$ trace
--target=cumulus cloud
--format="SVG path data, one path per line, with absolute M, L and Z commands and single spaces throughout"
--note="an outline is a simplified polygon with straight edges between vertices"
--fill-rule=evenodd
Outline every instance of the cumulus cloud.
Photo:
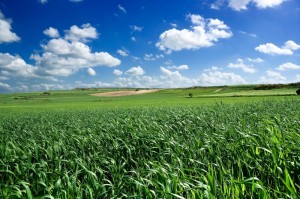
M 113 74 L 117 76 L 120 76 L 124 73 L 120 70 L 116 69 L 113 71 Z
M 270 8 L 278 6 L 284 2 L 288 0 L 252 0 L 258 8 L 266 8 L 270 7 Z
M 158 59 L 164 58 L 164 55 L 160 54 L 155 55 L 151 54 L 145 54 L 144 59 L 144 60 L 149 61 L 154 61 Z
M 122 6 L 119 4 L 118 7 L 119 10 L 125 13 L 127 13 L 126 9 Z
M 295 70 L 300 69 L 300 66 L 289 62 L 287 63 L 282 64 L 275 69 L 283 71 L 288 70 Z
M 117 53 L 120 55 L 125 57 L 129 55 L 128 52 L 128 51 L 123 50 L 119 49 L 118 51 L 117 49 Z
M 48 36 L 52 38 L 58 38 L 60 36 L 58 30 L 52 27 L 48 27 L 50 28 L 44 30 L 43 33 Z
M 12 28 L 11 26 L 12 20 L 10 19 L 6 19 L 1 11 L 0 12 L 0 44 L 3 43 L 8 43 L 15 42 L 20 40 L 20 38 L 16 33 L 12 32 Z
M 228 64 L 227 68 L 228 66 L 228 68 L 241 69 L 245 72 L 248 73 L 255 73 L 256 71 L 256 69 L 252 66 L 254 65 L 249 65 L 245 64 L 244 60 L 239 58 L 235 63 L 232 63 Z
M 242 84 L 246 84 L 247 82 L 244 78 L 239 75 L 237 75 L 234 73 L 227 72 L 223 72 L 218 70 L 212 70 L 201 74 L 199 82 L 204 85 L 223 85 Z
M 65 37 L 66 40 L 75 41 L 87 42 L 88 41 L 91 39 L 96 39 L 98 38 L 98 34 L 96 28 L 92 27 L 89 23 L 85 24 L 84 24 L 80 27 L 79 27 L 75 25 L 71 26 L 70 29 L 65 31 L 66 32 Z
M 168 69 L 164 67 L 160 67 L 160 71 L 165 75 L 170 76 L 177 76 L 179 80 L 180 79 L 182 78 L 181 74 L 177 71 L 173 71 L 169 70 Z
M 255 5 L 258 8 L 262 9 L 275 7 L 280 5 L 287 0 L 228 0 L 228 6 L 237 11 L 245 10 L 249 7 L 246 7 L 251 3 Z
M 87 74 L 91 76 L 95 76 L 96 75 L 96 71 L 92 68 L 88 68 L 87 70 Z
M 106 52 L 92 52 L 89 46 L 84 43 L 88 39 L 93 39 L 97 38 L 97 33 L 96 29 L 89 24 L 85 24 L 79 28 L 76 26 L 71 26 L 70 30 L 65 30 L 66 34 L 65 37 L 56 38 L 49 40 L 46 44 L 42 44 L 43 53 L 38 55 L 38 53 L 31 55 L 31 59 L 35 61 L 38 68 L 38 75 L 45 75 L 68 76 L 76 72 L 81 69 L 94 67 L 101 66 L 107 66 L 111 67 L 119 65 L 121 62 L 119 59 L 115 58 Z
M 156 45 L 159 49 L 167 53 L 171 53 L 173 51 L 178 51 L 186 49 L 196 49 L 213 46 L 219 39 L 224 39 L 229 38 L 233 35 L 230 29 L 224 22 L 217 19 L 205 19 L 199 15 L 190 14 L 186 17 L 192 22 L 193 26 L 189 29 L 184 29 L 180 30 L 173 28 L 164 32 L 160 35 L 159 40 Z
M 263 53 L 271 55 L 293 55 L 296 50 L 300 49 L 300 45 L 296 44 L 294 41 L 288 40 L 290 41 L 285 42 L 285 44 L 281 47 L 276 46 L 275 44 L 271 43 L 262 44 L 255 48 L 255 50 L 260 52 Z
M 96 39 L 98 35 L 96 29 L 89 24 L 85 24 L 80 27 L 73 25 L 70 29 L 65 31 L 64 37 L 60 37 L 57 29 L 51 27 L 45 30 L 43 33 L 53 38 L 41 45 L 43 51 L 40 53 L 34 53 L 29 57 L 36 62 L 34 65 L 27 64 L 22 58 L 16 55 L 11 55 L 7 53 L 0 53 L 0 68 L 1 76 L 6 77 L 41 78 L 56 81 L 58 80 L 53 76 L 68 76 L 82 69 L 87 69 L 87 74 L 92 75 L 96 74 L 93 67 L 104 66 L 113 67 L 118 65 L 122 62 L 106 52 L 93 52 L 85 42 L 86 42 L 92 39 Z
M 242 84 L 246 84 L 247 82 L 244 78 L 239 75 L 232 73 L 217 71 L 209 71 L 211 72 L 203 73 L 201 74 L 200 78 L 200 82 L 204 85 L 223 85 Z
M 160 70 L 162 74 L 159 79 L 163 84 L 164 87 L 169 87 L 173 88 L 178 87 L 186 87 L 191 86 L 199 84 L 198 83 L 197 79 L 188 78 L 184 76 L 178 71 L 172 71 L 164 67 L 160 67 Z
M 189 69 L 188 65 L 184 65 L 186 64 L 177 66 L 172 66 L 166 67 L 169 69 L 182 70 L 188 70 Z
M 93 83 L 85 83 L 80 81 L 76 81 L 75 84 L 76 87 L 123 87 L 156 88 L 169 88 L 188 87 L 198 85 L 225 85 L 247 83 L 242 77 L 233 73 L 224 72 L 220 71 L 221 69 L 217 67 L 212 67 L 208 69 L 197 78 L 191 78 L 183 76 L 180 72 L 175 70 L 169 69 L 165 67 L 160 67 L 160 76 L 146 76 L 144 70 L 141 70 L 141 67 L 137 66 L 138 67 L 133 67 L 126 71 L 127 75 L 122 76 L 123 72 L 116 69 L 112 72 L 118 77 L 110 82 L 106 82 L 96 81 Z M 74 85 L 66 84 L 42 84 L 38 85 L 30 85 L 29 90 L 36 90 L 69 89 L 74 88 Z M 20 90 L 21 88 L 17 88 Z
M 259 78 L 258 83 L 268 84 L 272 84 L 285 83 L 287 82 L 287 79 L 279 73 L 271 70 L 267 70 L 269 71 L 266 71 L 266 75 Z
M 289 40 L 290 41 L 285 42 L 284 48 L 292 50 L 295 50 L 293 51 L 300 49 L 300 45 L 299 45 L 293 41 Z
M 8 53 L 0 53 L 0 71 L 3 76 L 4 74 L 4 77 L 24 77 L 28 78 L 33 77 L 37 77 L 36 73 L 38 69 L 37 68 L 37 67 L 27 64 L 22 58 L 17 55 L 12 55 Z
M 126 71 L 125 74 L 127 75 L 136 76 L 140 76 L 145 74 L 145 71 L 139 66 L 135 67 L 133 67 Z

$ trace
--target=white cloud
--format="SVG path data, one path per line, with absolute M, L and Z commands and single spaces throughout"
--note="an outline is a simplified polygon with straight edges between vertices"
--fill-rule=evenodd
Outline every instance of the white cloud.
M 73 41 L 77 41 L 86 42 L 90 40 L 88 39 L 94 39 L 98 38 L 98 35 L 97 30 L 88 23 L 82 25 L 81 28 L 75 25 L 71 26 L 70 29 L 65 31 L 66 32 L 65 39 L 68 40 Z
M 37 67 L 35 67 L 26 63 L 21 57 L 17 56 L 11 55 L 8 53 L 0 53 L 0 68 L 1 74 L 5 76 L 6 77 L 24 77 L 28 78 L 32 77 L 36 77 Z
M 12 32 L 12 28 L 11 26 L 12 20 L 10 19 L 6 19 L 0 10 L 0 44 L 2 43 L 6 43 L 15 42 L 20 40 L 20 38 L 16 33 Z
M 287 63 L 282 64 L 275 69 L 283 71 L 288 70 L 295 70 L 300 69 L 300 66 L 289 62 Z
M 252 0 L 256 5 L 259 8 L 266 8 L 270 7 L 270 8 L 278 6 L 284 2 L 288 0 Z
M 203 85 L 224 85 L 241 84 L 246 84 L 247 82 L 244 78 L 239 75 L 237 75 L 233 73 L 226 72 L 222 72 L 218 70 L 213 70 L 215 71 L 211 71 L 204 73 L 202 73 L 199 80 L 199 83 Z
M 189 14 L 188 16 L 187 14 L 187 17 L 190 21 L 191 19 L 192 24 L 197 25 L 204 26 L 205 24 L 205 20 L 202 16 L 193 14 Z
M 212 3 L 210 8 L 215 10 L 219 10 L 223 5 L 225 1 L 226 0 L 216 0 L 213 4 Z
M 235 10 L 239 11 L 241 10 L 245 10 L 247 9 L 247 5 L 252 1 L 250 0 L 229 0 L 229 7 L 230 7 Z
M 0 91 L 3 90 L 10 90 L 11 88 L 11 86 L 5 83 L 0 82 Z
M 130 28 L 132 31 L 137 32 L 141 32 L 143 29 L 143 27 L 140 27 L 135 25 L 131 25 Z
M 113 74 L 117 76 L 120 76 L 124 73 L 120 70 L 116 69 L 113 71 Z
M 96 71 L 92 68 L 88 68 L 87 70 L 87 74 L 91 76 L 95 76 L 96 75 Z
M 151 54 L 145 54 L 144 59 L 144 60 L 149 61 L 154 61 L 158 59 L 164 58 L 164 55 L 160 54 L 155 55 Z
M 125 57 L 128 56 L 128 52 L 124 50 L 119 49 L 118 51 L 117 49 L 117 53 L 120 55 Z
M 133 67 L 126 71 L 125 74 L 127 75 L 136 76 L 140 76 L 145 74 L 145 71 L 139 66 L 135 67 Z
M 119 4 L 118 6 L 119 10 L 120 10 L 125 13 L 127 13 L 126 9 L 122 6 Z
M 232 34 L 228 26 L 224 22 L 217 19 L 205 19 L 198 15 L 193 15 L 191 14 L 187 16 L 191 21 L 193 25 L 191 30 L 187 29 L 177 30 L 175 27 L 162 33 L 159 38 L 159 42 L 156 43 L 156 46 L 161 50 L 167 53 L 171 53 L 173 51 L 178 51 L 186 49 L 197 49 L 205 47 L 209 47 L 215 44 L 219 39 L 223 39 L 228 38 L 232 36 Z
M 53 84 L 44 83 L 40 84 L 36 85 L 37 84 L 31 85 L 31 86 L 30 90 L 37 91 L 54 90 L 69 90 L 74 89 L 74 85 L 66 84 Z
M 189 69 L 188 65 L 183 64 L 185 65 L 174 66 L 166 67 L 169 69 L 182 70 L 188 70 Z
M 179 71 L 172 71 L 164 67 L 160 67 L 160 70 L 162 74 L 159 79 L 162 84 L 160 85 L 163 87 L 169 87 L 173 88 L 178 87 L 184 87 L 193 86 L 198 84 L 198 80 L 196 79 L 192 79 L 185 77 L 182 75 L 181 75 Z
M 61 38 L 51 39 L 47 43 L 42 45 L 43 50 L 43 54 L 35 54 L 31 55 L 31 59 L 35 60 L 39 75 L 47 76 L 51 75 L 60 76 L 68 76 L 76 72 L 81 69 L 90 68 L 100 66 L 107 66 L 111 67 L 119 65 L 121 62 L 119 59 L 115 58 L 106 52 L 91 52 L 90 47 L 86 44 L 82 42 L 88 38 L 90 39 L 97 38 L 97 33 L 96 29 L 88 24 L 83 25 L 81 29 L 76 26 L 71 26 L 70 30 L 66 31 L 65 39 Z
M 261 9 L 270 8 L 278 6 L 288 0 L 228 0 L 229 2 L 229 7 L 237 11 L 246 10 L 248 5 L 248 4 L 252 3 L 253 4 L 257 7 Z
M 96 81 L 93 83 L 85 83 L 80 81 L 76 81 L 75 85 L 65 84 L 47 84 L 31 85 L 29 90 L 42 90 L 65 89 L 70 89 L 76 87 L 123 87 L 156 88 L 170 88 L 187 87 L 199 85 L 225 85 L 247 83 L 242 77 L 233 73 L 221 72 L 219 68 L 215 67 L 208 69 L 197 78 L 189 78 L 184 76 L 178 71 L 173 71 L 168 69 L 164 67 L 160 67 L 161 74 L 158 76 L 150 76 L 144 75 L 144 72 L 137 72 L 139 67 L 133 67 L 126 72 L 128 76 L 120 76 L 124 73 L 121 71 L 116 69 L 112 72 L 117 76 L 116 79 L 111 82 L 106 82 Z M 18 88 L 19 90 L 22 88 Z
M 171 76 L 171 75 L 176 76 L 180 78 L 181 78 L 181 74 L 177 71 L 174 71 L 174 72 L 170 70 L 168 70 L 168 69 L 164 67 L 160 67 L 160 70 L 164 75 Z
M 296 44 L 294 41 L 290 40 L 286 42 L 285 43 L 284 48 L 292 50 L 295 50 L 293 51 L 300 49 L 300 45 Z
M 48 27 L 50 28 L 44 30 L 43 33 L 48 36 L 52 38 L 58 38 L 60 36 L 58 30 L 52 27 Z
M 131 37 L 131 41 L 135 42 L 136 40 L 136 38 L 135 37 Z
M 216 66 L 212 66 L 212 67 L 204 69 L 205 72 L 220 71 L 222 70 L 222 69 Z
M 245 72 L 248 73 L 255 73 L 256 71 L 256 69 L 252 66 L 254 65 L 247 65 L 245 64 L 243 59 L 239 59 L 235 62 L 237 63 L 231 63 L 227 66 L 228 68 L 241 69 Z
M 300 49 L 300 45 L 297 44 L 293 41 L 290 40 L 286 42 L 285 43 L 282 47 L 279 47 L 271 43 L 262 44 L 255 48 L 255 50 L 260 52 L 263 53 L 273 55 L 293 55 L 295 50 L 296 50 Z
M 271 70 L 267 70 L 269 71 L 266 71 L 266 75 L 259 78 L 258 83 L 271 84 L 286 83 L 287 81 L 287 79 L 279 73 Z
M 254 58 L 256 59 L 248 58 L 246 59 L 250 62 L 256 63 L 260 63 L 264 62 L 264 60 L 260 58 Z

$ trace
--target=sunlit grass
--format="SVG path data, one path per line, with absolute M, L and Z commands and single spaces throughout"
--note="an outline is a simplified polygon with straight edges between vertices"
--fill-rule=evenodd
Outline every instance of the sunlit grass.
M 299 101 L 286 100 L 269 101 L 239 104 L 225 104 L 219 103 L 211 106 L 175 107 L 148 107 L 98 110 L 53 111 L 22 114 L 17 116 L 9 115 L 0 118 L 0 198 L 119 198 L 123 197 L 144 198 L 298 198 L 300 187 L 300 128 Z

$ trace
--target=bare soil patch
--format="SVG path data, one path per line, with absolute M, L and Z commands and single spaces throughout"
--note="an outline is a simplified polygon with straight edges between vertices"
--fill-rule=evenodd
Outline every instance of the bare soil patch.
M 160 90 L 158 89 L 153 89 L 149 90 L 145 90 L 131 91 L 117 91 L 101 93 L 96 93 L 90 95 L 94 96 L 99 96 L 112 97 L 123 96 L 136 95 L 150 93 L 158 92 Z

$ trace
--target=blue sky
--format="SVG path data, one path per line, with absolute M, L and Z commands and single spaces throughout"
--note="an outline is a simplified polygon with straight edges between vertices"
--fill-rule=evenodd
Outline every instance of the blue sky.
M 296 0 L 183 0 L 174 1 L 166 0 L 115 0 L 109 1 L 87 0 L 1 0 L 0 5 L 0 92 L 13 92 L 36 91 L 63 89 L 71 89 L 77 87 L 150 87 L 161 88 L 218 85 L 252 84 L 271 83 L 287 83 L 300 81 L 300 1 Z

